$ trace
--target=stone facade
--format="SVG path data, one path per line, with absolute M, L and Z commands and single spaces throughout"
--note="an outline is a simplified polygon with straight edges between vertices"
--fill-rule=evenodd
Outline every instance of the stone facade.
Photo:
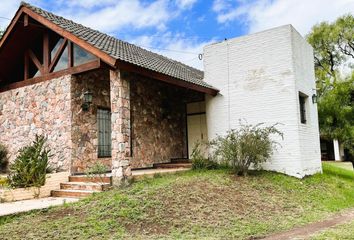
M 71 162 L 71 98 L 70 96 L 71 76 L 63 76 L 63 77 L 0 93 L 0 142 L 6 146 L 10 153 L 10 162 L 14 161 L 19 149 L 31 143 L 35 138 L 35 134 L 42 134 L 48 137 L 47 142 L 53 156 L 51 159 L 51 165 L 59 170 L 69 170 Z
M 94 71 L 88 73 L 84 73 L 73 77 L 71 83 L 71 96 L 72 102 L 71 106 L 72 116 L 72 127 L 71 131 L 72 139 L 72 172 L 83 172 L 95 163 L 99 162 L 107 166 L 108 171 L 111 169 L 111 158 L 98 158 L 98 136 L 97 109 L 100 108 L 108 109 L 111 107 L 110 100 L 110 90 L 109 71 L 105 69 Z M 82 108 L 82 101 L 83 103 L 82 94 L 89 89 L 93 94 L 93 101 L 88 111 L 83 111 Z
M 131 112 L 132 134 L 132 151 L 133 151 L 131 163 L 132 168 L 150 167 L 155 163 L 168 162 L 173 158 L 183 158 L 187 157 L 186 126 L 186 101 L 189 99 L 185 89 L 179 88 L 153 79 L 149 79 L 136 75 L 131 75 Z
M 111 101 L 112 141 L 112 172 L 113 180 L 115 185 L 119 184 L 121 180 L 131 176 L 131 171 L 130 162 L 131 158 L 130 135 L 130 82 L 123 75 L 120 70 L 114 71 L 110 69 L 110 97 Z

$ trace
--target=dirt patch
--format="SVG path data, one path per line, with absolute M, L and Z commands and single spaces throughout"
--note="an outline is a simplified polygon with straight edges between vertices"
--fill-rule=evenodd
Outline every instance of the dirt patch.
M 209 181 L 195 179 L 194 181 L 173 184 L 170 188 L 162 189 L 152 196 L 148 196 L 157 204 L 146 209 L 146 217 L 138 222 L 125 225 L 127 231 L 131 234 L 142 234 L 146 235 L 167 234 L 173 229 L 183 229 L 192 226 L 201 226 L 204 228 L 227 227 L 235 221 L 250 217 L 257 217 L 265 219 L 269 216 L 269 212 L 275 214 L 284 210 L 273 192 L 266 189 L 253 189 L 247 180 L 241 178 L 231 179 L 230 184 L 224 185 L 216 184 Z

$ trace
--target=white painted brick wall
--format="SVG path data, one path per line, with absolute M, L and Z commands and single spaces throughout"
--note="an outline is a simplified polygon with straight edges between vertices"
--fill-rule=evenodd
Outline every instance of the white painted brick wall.
M 284 140 L 278 139 L 282 146 L 274 154 L 270 162 L 264 164 L 264 169 L 273 170 L 297 177 L 301 177 L 321 171 L 317 114 L 317 109 L 311 100 L 312 90 L 315 86 L 312 49 L 290 24 L 277 28 L 209 45 L 204 48 L 204 61 L 205 81 L 219 89 L 221 93 L 214 97 L 206 96 L 206 105 L 208 132 L 209 139 L 213 139 L 217 135 L 224 135 L 229 129 L 238 128 L 240 119 L 251 124 L 263 122 L 267 125 L 281 123 L 278 127 L 284 134 Z M 300 124 L 298 90 L 309 96 L 307 104 L 308 124 Z

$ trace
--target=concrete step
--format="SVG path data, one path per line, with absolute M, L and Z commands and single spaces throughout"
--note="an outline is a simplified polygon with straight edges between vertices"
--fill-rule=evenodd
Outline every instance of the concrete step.
M 51 191 L 51 196 L 54 197 L 68 197 L 79 198 L 86 197 L 91 195 L 95 192 L 99 192 L 98 191 L 86 190 L 76 190 L 63 189 L 59 190 L 55 190 Z
M 107 183 L 111 184 L 112 182 L 112 177 L 105 176 L 101 177 L 97 176 L 93 177 L 90 177 L 82 175 L 76 175 L 78 176 L 73 175 L 75 176 L 69 176 L 69 182 L 80 182 L 97 183 Z
M 109 189 L 111 185 L 110 183 L 102 183 L 84 182 L 67 182 L 65 183 L 61 183 L 60 185 L 60 189 L 65 190 L 83 190 L 100 191 L 104 191 Z
M 153 164 L 154 168 L 191 168 L 192 166 L 192 164 L 190 163 L 159 163 L 157 164 Z

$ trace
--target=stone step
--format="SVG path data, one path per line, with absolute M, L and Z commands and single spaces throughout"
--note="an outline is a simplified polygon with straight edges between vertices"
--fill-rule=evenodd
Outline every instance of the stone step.
M 105 191 L 109 189 L 111 185 L 110 183 L 101 183 L 83 182 L 67 182 L 65 183 L 61 183 L 60 185 L 60 189 L 69 190 L 84 190 L 101 191 Z
M 192 164 L 190 163 L 159 163 L 157 164 L 153 164 L 154 168 L 191 168 L 192 166 Z
M 186 159 L 182 158 L 180 159 L 171 159 L 171 163 L 191 163 L 191 160 L 190 159 Z
M 79 182 L 96 183 L 107 183 L 111 184 L 112 182 L 112 177 L 104 176 L 105 177 L 101 177 L 95 176 L 97 177 L 91 177 L 80 175 L 75 176 L 75 175 L 73 176 L 69 176 L 69 182 Z
M 79 198 L 86 197 L 91 195 L 95 192 L 99 192 L 98 191 L 86 190 L 76 190 L 63 189 L 59 190 L 52 190 L 51 192 L 51 196 L 54 197 L 68 197 Z

